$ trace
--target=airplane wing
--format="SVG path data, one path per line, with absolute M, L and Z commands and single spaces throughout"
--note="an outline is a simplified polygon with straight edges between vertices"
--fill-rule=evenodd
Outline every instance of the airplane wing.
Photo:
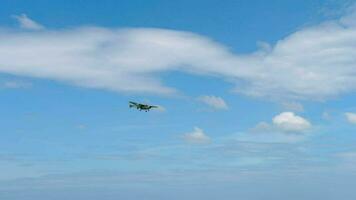
M 134 105 L 138 106 L 139 104 L 135 102 L 129 101 L 129 103 Z

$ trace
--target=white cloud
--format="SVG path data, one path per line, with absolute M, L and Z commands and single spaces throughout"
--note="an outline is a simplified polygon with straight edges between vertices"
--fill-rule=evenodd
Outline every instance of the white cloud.
M 356 60 L 356 27 L 349 18 L 355 19 L 355 15 L 351 14 L 341 19 L 302 29 L 279 41 L 274 45 L 263 44 L 264 48 L 250 54 L 235 54 L 229 51 L 227 47 L 217 43 L 206 37 L 188 32 L 159 29 L 140 28 L 120 29 L 91 27 L 57 30 L 45 30 L 33 32 L 13 31 L 0 31 L 0 72 L 18 75 L 50 79 L 86 87 L 104 89 L 122 92 L 144 92 L 166 94 L 175 93 L 175 89 L 166 86 L 160 82 L 160 72 L 173 71 L 180 71 L 201 75 L 211 75 L 236 83 L 236 92 L 251 96 L 275 99 L 306 99 L 319 100 L 356 90 L 355 66 Z M 18 19 L 28 19 L 24 15 Z M 28 24 L 21 23 L 29 28 Z
M 262 122 L 258 123 L 255 127 L 251 128 L 247 133 L 241 133 L 236 137 L 238 141 L 246 141 L 264 143 L 294 143 L 303 141 L 308 138 L 307 130 L 309 130 L 312 126 L 310 122 L 303 118 L 294 114 L 293 112 L 284 112 L 275 116 L 272 120 L 272 124 L 266 122 Z
M 228 106 L 225 101 L 221 97 L 213 96 L 201 96 L 197 99 L 200 101 L 210 106 L 215 109 L 220 110 L 224 110 L 228 109 Z
M 301 132 L 307 130 L 311 128 L 311 123 L 305 119 L 301 117 L 296 115 L 292 112 L 284 112 L 274 117 L 272 121 L 275 127 L 276 127 L 280 130 L 287 132 Z
M 13 16 L 18 22 L 21 28 L 31 30 L 40 30 L 45 28 L 40 24 L 34 21 L 28 17 L 26 16 L 28 15 L 22 14 L 20 15 L 15 15 Z
M 349 123 L 356 124 L 356 113 L 346 112 L 348 113 L 345 113 L 346 118 Z
M 184 134 L 183 138 L 186 142 L 196 144 L 205 144 L 210 142 L 211 141 L 210 137 L 209 137 L 205 134 L 203 130 L 197 127 L 194 127 L 194 131 Z
M 255 127 L 250 130 L 250 132 L 255 133 L 274 133 L 272 132 L 284 133 L 295 132 L 293 133 L 303 132 L 309 130 L 312 126 L 310 122 L 302 117 L 301 117 L 297 115 L 292 112 L 283 112 L 273 117 L 272 121 L 272 125 L 266 122 L 262 122 L 258 123 Z

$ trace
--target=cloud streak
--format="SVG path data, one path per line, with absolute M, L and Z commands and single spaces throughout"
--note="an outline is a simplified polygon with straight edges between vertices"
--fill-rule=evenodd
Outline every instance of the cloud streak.
M 216 96 L 212 96 L 204 95 L 206 96 L 201 96 L 197 99 L 201 102 L 204 103 L 209 106 L 217 110 L 226 110 L 228 109 L 228 105 L 227 104 L 224 100 L 223 98 Z
M 176 90 L 163 84 L 160 78 L 160 73 L 177 70 L 198 75 L 214 76 L 236 84 L 234 91 L 250 96 L 274 99 L 305 99 L 320 100 L 356 90 L 356 67 L 356 26 L 351 21 L 356 16 L 352 14 L 335 21 L 328 21 L 322 24 L 302 29 L 279 41 L 269 48 L 263 48 L 251 54 L 236 54 L 232 52 L 225 46 L 215 42 L 204 36 L 188 32 L 161 29 L 139 28 L 120 29 L 93 27 L 82 27 L 70 29 L 54 30 L 42 29 L 38 31 L 0 31 L 0 68 L 0 72 L 5 73 L 31 77 L 51 79 L 80 86 L 122 92 L 174 94 Z M 18 17 L 23 28 L 40 29 L 36 24 L 27 23 L 30 19 L 23 15 Z
M 0 88 L 11 89 L 27 89 L 32 87 L 33 86 L 31 82 L 29 82 L 18 80 L 3 80 L 5 81 L 0 81 Z
M 21 28 L 29 30 L 39 30 L 44 29 L 44 26 L 43 26 L 35 21 L 31 19 L 24 14 L 20 14 L 22 15 L 15 15 L 13 16 L 18 22 Z

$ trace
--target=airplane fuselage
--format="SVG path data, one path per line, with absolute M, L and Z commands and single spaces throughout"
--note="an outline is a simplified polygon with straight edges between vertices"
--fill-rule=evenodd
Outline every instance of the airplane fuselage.
M 155 106 L 154 106 L 143 104 L 132 102 L 131 101 L 129 106 L 130 108 L 135 107 L 137 109 L 141 111 L 143 110 L 147 112 L 148 111 L 152 108 L 157 107 Z

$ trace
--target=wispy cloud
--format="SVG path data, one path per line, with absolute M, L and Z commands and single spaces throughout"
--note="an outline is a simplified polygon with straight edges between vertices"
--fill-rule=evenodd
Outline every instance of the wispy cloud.
M 240 93 L 251 96 L 275 99 L 306 99 L 319 100 L 356 90 L 356 78 L 352 74 L 356 73 L 354 65 L 356 61 L 354 40 L 356 42 L 356 27 L 349 18 L 356 19 L 353 13 L 338 20 L 330 21 L 302 29 L 280 40 L 269 48 L 263 48 L 253 53 L 241 55 L 230 52 L 227 47 L 204 36 L 188 32 L 159 29 L 139 28 L 123 29 L 87 27 L 59 30 L 45 30 L 33 32 L 1 32 L 0 57 L 0 72 L 33 77 L 46 78 L 92 88 L 99 88 L 122 92 L 144 92 L 164 94 L 170 94 L 175 93 L 176 89 L 165 86 L 161 81 L 159 73 L 174 70 L 203 75 L 213 75 L 238 84 L 234 91 Z M 31 22 L 27 16 L 20 16 L 21 21 Z M 30 23 L 21 23 L 25 26 L 31 27 Z M 41 28 L 32 24 L 32 28 Z
M 297 102 L 284 102 L 283 101 L 282 106 L 285 110 L 299 112 L 303 112 L 304 110 L 304 108 L 302 104 Z
M 211 138 L 206 135 L 203 130 L 197 127 L 194 127 L 194 130 L 191 132 L 187 133 L 183 135 L 183 138 L 186 142 L 194 144 L 206 144 L 211 142 Z
M 44 26 L 43 26 L 35 21 L 31 19 L 25 14 L 20 14 L 22 15 L 15 15 L 13 16 L 18 22 L 21 28 L 31 30 L 39 30 L 44 29 Z
M 356 124 L 356 113 L 346 112 L 348 113 L 345 113 L 346 118 L 348 122 L 352 124 Z
M 223 98 L 216 96 L 212 96 L 204 95 L 206 96 L 202 96 L 198 97 L 198 100 L 211 107 L 217 110 L 226 110 L 228 109 L 228 105 L 227 104 L 224 100 Z
M 0 81 L 0 88 L 13 89 L 23 89 L 30 88 L 32 87 L 32 83 L 30 82 L 18 80 L 8 80 L 4 81 Z

